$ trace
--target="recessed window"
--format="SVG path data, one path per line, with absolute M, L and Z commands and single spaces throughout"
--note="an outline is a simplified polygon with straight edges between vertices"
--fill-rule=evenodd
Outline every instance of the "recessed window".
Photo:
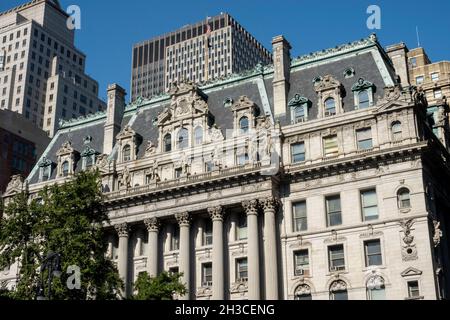
M 171 241 L 171 251 L 175 251 L 179 250 L 179 240 L 180 232 L 178 225 L 175 224 L 174 227 L 172 234 Z
M 131 147 L 128 145 L 127 145 L 123 148 L 122 153 L 122 158 L 123 162 L 126 162 L 131 161 Z
M 181 168 L 176 168 L 175 171 L 175 179 L 177 179 L 181 178 L 183 171 L 183 169 Z
M 415 58 L 410 58 L 410 67 L 414 68 L 417 67 L 417 58 L 413 57 Z
M 301 123 L 306 121 L 306 112 L 307 108 L 305 103 L 301 105 L 294 108 L 294 123 Z
M 372 190 L 361 191 L 361 201 L 363 216 L 364 221 L 371 221 L 376 220 L 379 218 L 378 209 L 378 203 L 376 190 L 372 189 Z
M 63 177 L 67 177 L 69 174 L 69 163 L 70 162 L 66 161 L 62 164 L 62 173 Z
M 397 142 L 402 140 L 402 126 L 401 122 L 397 122 L 399 121 L 392 123 L 392 138 L 394 142 Z
M 209 246 L 213 244 L 213 227 L 211 219 L 207 219 L 205 222 L 204 236 L 203 241 L 203 245 L 205 246 Z
M 363 90 L 358 93 L 358 97 L 359 105 L 358 104 L 359 109 L 363 109 L 371 107 L 370 106 L 370 101 L 369 94 L 368 90 Z
M 301 250 L 294 253 L 294 266 L 295 276 L 305 276 L 309 275 L 310 268 L 309 259 L 309 251 L 307 250 Z
M 203 128 L 201 127 L 197 127 L 194 132 L 194 137 L 196 146 L 197 145 L 201 145 L 203 142 Z
M 331 196 L 326 198 L 327 223 L 329 227 L 333 226 L 337 226 L 342 224 L 342 223 L 341 200 L 339 195 L 335 195 L 337 196 Z
M 364 243 L 365 253 L 366 263 L 366 267 L 375 266 L 381 266 L 383 263 L 382 259 L 381 246 L 380 240 L 370 240 L 372 241 L 367 241 Z
M 407 209 L 411 208 L 411 203 L 410 192 L 407 188 L 403 188 L 398 191 L 398 205 L 400 209 Z
M 240 259 L 236 260 L 236 279 L 238 282 L 243 281 L 247 281 L 248 279 L 248 262 L 247 258 L 242 258 L 244 259 Z
M 357 139 L 357 144 L 358 150 L 371 150 L 373 147 L 372 132 L 371 128 L 367 128 L 360 130 L 356 131 Z
M 50 166 L 46 166 L 41 168 L 42 172 L 42 179 L 41 177 L 42 182 L 48 181 L 50 179 L 51 173 L 51 168 Z
M 347 301 L 348 299 L 348 293 L 347 289 L 340 289 L 342 290 L 338 290 L 330 292 L 330 300 L 343 301 Z
M 442 90 L 438 89 L 439 90 L 434 90 L 434 97 L 435 99 L 439 99 L 442 98 Z
M 335 99 L 331 98 L 328 98 L 325 102 L 325 117 L 336 115 L 336 106 Z
M 303 202 L 295 203 L 293 206 L 294 229 L 295 232 L 307 231 L 307 210 L 306 203 L 304 200 Z
M 416 78 L 416 84 L 418 85 L 423 84 L 424 80 L 424 76 L 419 76 L 417 77 Z
M 212 286 L 212 263 L 207 263 L 202 265 L 202 286 L 204 287 L 208 287 Z
M 334 136 L 331 136 L 323 138 L 324 156 L 327 157 L 333 156 L 337 156 L 339 152 L 338 146 L 338 142 L 337 135 L 332 135 Z
M 247 217 L 245 214 L 240 214 L 238 218 L 237 233 L 237 240 L 242 241 L 242 240 L 246 240 L 248 237 Z
M 247 148 L 242 148 L 241 150 L 237 150 L 237 165 L 239 166 L 243 166 L 247 164 L 249 160 L 249 157 Z
M 368 284 L 367 291 L 367 299 L 370 300 L 386 300 L 386 295 L 385 288 L 384 279 L 380 277 L 380 279 L 372 283 Z
M 171 134 L 167 134 L 164 138 L 164 150 L 165 152 L 169 152 L 172 151 L 172 138 Z
M 92 166 L 93 168 L 94 162 L 94 157 L 96 156 L 92 155 L 87 155 L 89 156 L 84 157 L 84 169 L 87 170 L 91 168 Z
M 342 271 L 345 270 L 345 263 L 344 246 L 342 245 L 334 245 L 336 246 L 331 246 L 328 248 L 329 258 L 329 266 L 330 272 Z
M 304 162 L 305 160 L 305 145 L 302 141 L 302 143 L 298 143 L 291 145 L 291 151 L 292 161 L 293 163 L 297 163 Z
M 239 120 L 239 124 L 240 132 L 241 134 L 245 134 L 248 133 L 249 129 L 249 119 L 247 117 L 243 117 Z
M 431 76 L 432 81 L 435 82 L 439 81 L 439 73 L 432 73 Z
M 408 289 L 408 297 L 411 299 L 415 299 L 420 298 L 420 293 L 419 282 L 417 281 L 410 281 L 407 283 Z
M 178 137 L 178 149 L 185 149 L 189 147 L 189 132 L 187 129 L 183 128 L 179 130 Z

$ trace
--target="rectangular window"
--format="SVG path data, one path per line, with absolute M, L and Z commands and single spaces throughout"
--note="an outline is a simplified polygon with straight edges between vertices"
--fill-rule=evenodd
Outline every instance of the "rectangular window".
M 437 73 L 432 73 L 431 76 L 432 81 L 435 82 L 439 81 L 439 73 L 435 72 Z
M 171 251 L 174 251 L 179 250 L 179 229 L 178 225 L 174 225 L 174 229 L 172 234 L 171 243 Z
M 307 231 L 307 208 L 306 203 L 304 200 L 303 202 L 295 203 L 293 206 L 294 229 L 295 232 Z
M 182 172 L 183 172 L 182 168 L 176 168 L 175 171 L 175 178 L 177 179 L 181 177 L 182 176 Z
M 203 245 L 205 246 L 209 246 L 213 244 L 213 228 L 211 219 L 208 219 L 205 223 L 204 236 L 203 241 Z
M 245 240 L 248 238 L 247 227 L 247 216 L 244 214 L 240 214 L 238 219 L 237 232 L 237 239 L 238 241 Z
M 357 144 L 358 150 L 369 150 L 373 148 L 372 133 L 371 128 L 367 128 L 360 130 L 356 131 L 357 139 Z
M 334 136 L 330 136 L 323 139 L 324 155 L 325 157 L 334 156 L 338 155 L 339 150 L 338 148 L 338 144 L 337 135 L 332 135 Z
M 310 271 L 309 260 L 309 251 L 307 250 L 302 250 L 294 253 L 294 266 L 295 276 L 300 276 L 309 275 Z
M 416 84 L 418 85 L 423 84 L 424 80 L 424 76 L 419 76 L 417 77 L 416 78 Z
M 434 98 L 437 99 L 441 99 L 442 97 L 442 92 L 439 88 L 438 90 L 434 90 Z
M 361 200 L 363 216 L 364 221 L 369 221 L 376 220 L 379 218 L 378 209 L 378 205 L 377 194 L 375 189 L 371 190 L 362 191 L 361 194 Z
M 244 259 L 240 259 L 236 260 L 236 264 L 237 268 L 236 273 L 236 279 L 238 282 L 241 281 L 247 281 L 248 279 L 248 267 L 247 258 L 242 258 Z
M 408 297 L 411 299 L 415 299 L 420 297 L 420 292 L 419 285 L 418 281 L 410 281 L 407 283 L 408 287 Z
M 414 68 L 417 67 L 417 59 L 415 58 L 410 58 L 410 67 Z
M 327 222 L 329 227 L 334 226 L 341 225 L 342 223 L 341 204 L 341 200 L 339 195 L 334 196 L 326 197 Z
M 366 262 L 366 267 L 375 266 L 380 266 L 383 264 L 382 260 L 381 245 L 380 240 L 370 240 L 372 241 L 367 241 L 364 243 Z
M 304 143 L 298 143 L 291 145 L 291 151 L 292 161 L 293 163 L 297 163 L 304 162 L 305 160 L 305 147 Z
M 330 246 L 328 250 L 329 252 L 329 262 L 330 272 L 340 271 L 345 270 L 345 263 L 344 246 L 342 245 L 336 245 L 334 246 Z
M 212 263 L 207 263 L 202 265 L 202 287 L 208 287 L 212 286 Z

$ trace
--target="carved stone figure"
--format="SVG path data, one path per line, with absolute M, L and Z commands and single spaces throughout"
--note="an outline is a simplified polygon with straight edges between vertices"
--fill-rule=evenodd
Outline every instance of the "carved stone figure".
M 440 245 L 441 239 L 443 235 L 443 233 L 441 229 L 440 228 L 440 222 L 436 220 L 433 221 L 434 229 L 434 233 L 433 240 L 435 247 L 438 247 Z
M 120 180 L 120 187 L 124 189 L 129 189 L 131 186 L 131 176 L 128 168 L 126 167 L 123 172 L 122 176 Z
M 153 143 L 152 141 L 148 141 L 145 151 L 145 156 L 148 157 L 156 153 L 156 147 Z
M 403 230 L 403 235 L 402 240 L 404 245 L 402 247 L 402 257 L 403 261 L 410 261 L 417 260 L 418 258 L 418 254 L 416 245 L 414 243 L 415 238 L 412 234 L 412 226 L 414 225 L 414 221 L 415 220 L 411 219 L 409 220 L 401 221 L 400 224 Z

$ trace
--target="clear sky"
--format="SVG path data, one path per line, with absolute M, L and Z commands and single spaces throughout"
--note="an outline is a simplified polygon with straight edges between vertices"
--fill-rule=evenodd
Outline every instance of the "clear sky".
M 419 29 L 421 45 L 425 47 L 432 61 L 450 60 L 450 0 L 409 1 L 403 0 L 346 0 L 336 1 L 326 0 L 316 1 L 294 0 L 172 0 L 168 1 L 140 0 L 114 1 L 102 0 L 59 0 L 65 9 L 70 5 L 78 5 L 81 10 L 81 29 L 76 33 L 76 46 L 87 55 L 87 72 L 100 82 L 101 98 L 106 97 L 106 84 L 116 82 L 128 89 L 130 84 L 132 45 L 160 34 L 174 30 L 181 26 L 199 21 L 222 12 L 228 12 L 234 17 L 267 48 L 271 50 L 271 40 L 274 35 L 282 34 L 291 42 L 294 56 L 328 48 L 363 38 L 375 31 L 383 46 L 404 41 L 411 48 L 417 47 L 416 25 Z M 381 30 L 368 30 L 366 22 L 369 16 L 366 12 L 369 5 L 378 5 L 381 9 Z M 0 12 L 25 2 L 25 0 L 0 0 Z

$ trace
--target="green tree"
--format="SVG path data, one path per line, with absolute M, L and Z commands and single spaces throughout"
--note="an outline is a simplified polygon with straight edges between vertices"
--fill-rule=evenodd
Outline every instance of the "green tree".
M 108 215 L 104 208 L 98 172 L 81 172 L 70 181 L 63 184 L 46 187 L 40 192 L 38 198 L 30 201 L 26 194 L 18 194 L 4 209 L 5 218 L 0 221 L 0 269 L 16 261 L 20 262 L 20 276 L 18 285 L 13 298 L 26 300 L 35 298 L 41 275 L 46 280 L 47 273 L 40 274 L 39 269 L 44 256 L 51 252 L 58 252 L 61 256 L 62 276 L 54 279 L 52 289 L 52 298 L 59 300 L 82 300 L 91 299 L 106 300 L 118 298 L 118 293 L 123 288 L 123 284 L 113 263 L 105 255 L 107 249 L 104 226 L 109 222 Z M 81 288 L 72 290 L 68 289 L 67 282 L 72 275 L 66 273 L 69 266 L 76 266 L 80 268 L 81 274 Z M 49 290 L 45 285 L 45 294 Z
M 144 272 L 139 274 L 137 281 L 135 283 L 135 289 L 138 293 L 132 298 L 135 300 L 142 300 L 146 301 L 151 300 L 172 300 L 174 294 L 183 295 L 186 293 L 186 286 L 182 284 L 180 280 L 183 275 L 181 274 L 174 274 L 166 272 L 162 273 L 156 277 L 150 277 L 147 272 Z

